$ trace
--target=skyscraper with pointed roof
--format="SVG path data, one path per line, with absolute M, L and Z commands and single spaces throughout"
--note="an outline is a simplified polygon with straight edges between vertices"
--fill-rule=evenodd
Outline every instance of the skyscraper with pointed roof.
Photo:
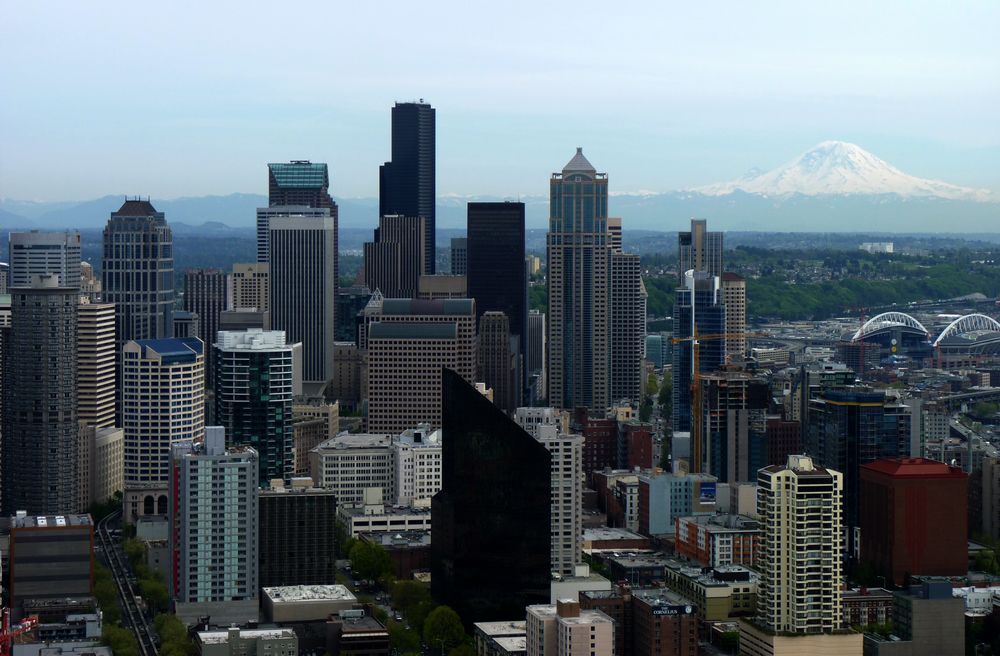
M 560 173 L 553 173 L 550 182 L 550 222 L 547 240 L 549 309 L 548 330 L 548 397 L 550 405 L 564 409 L 584 407 L 603 412 L 609 405 L 609 312 L 608 181 L 606 173 L 598 173 L 578 147 L 577 152 Z

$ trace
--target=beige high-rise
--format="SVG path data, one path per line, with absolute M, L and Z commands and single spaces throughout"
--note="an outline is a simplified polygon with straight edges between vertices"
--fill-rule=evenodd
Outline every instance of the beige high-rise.
M 726 333 L 732 335 L 726 339 L 726 354 L 730 356 L 744 356 L 748 350 L 746 333 L 747 329 L 747 307 L 746 280 L 740 275 L 726 271 L 721 278 L 723 301 L 726 312 Z
M 612 656 L 615 652 L 615 622 L 600 610 L 581 610 L 579 602 L 574 600 L 559 600 L 556 605 L 533 605 L 526 608 L 526 656 Z
M 234 263 L 230 280 L 230 309 L 255 309 L 259 311 L 269 311 L 270 279 L 270 264 L 259 263 Z M 211 341 L 214 342 L 215 337 L 211 335 Z
M 843 476 L 840 472 L 814 466 L 810 457 L 791 455 L 786 466 L 772 466 L 761 469 L 758 474 L 758 513 L 764 528 L 759 559 L 760 579 L 756 623 L 771 632 L 795 634 L 830 633 L 842 629 L 842 571 L 843 541 L 842 518 Z

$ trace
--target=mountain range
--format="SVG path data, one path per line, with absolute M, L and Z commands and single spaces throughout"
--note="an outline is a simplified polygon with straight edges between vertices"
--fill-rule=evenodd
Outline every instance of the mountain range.
M 667 231 L 683 230 L 691 216 L 708 218 L 713 229 L 756 231 L 1000 233 L 1000 194 L 909 175 L 856 145 L 838 141 L 825 141 L 780 167 L 765 172 L 753 171 L 736 180 L 665 193 L 613 192 L 609 201 L 609 214 L 622 217 L 625 228 Z M 40 202 L 0 199 L 0 229 L 100 228 L 105 224 L 110 213 L 118 208 L 125 196 L 108 196 L 88 201 Z M 266 195 L 238 193 L 228 195 L 151 200 L 176 229 L 245 229 L 255 226 L 255 208 L 267 205 Z M 377 224 L 377 198 L 337 198 L 342 228 L 370 229 Z M 438 198 L 437 221 L 439 228 L 463 228 L 468 201 L 503 200 L 497 197 L 446 195 Z M 545 228 L 548 220 L 548 197 L 524 196 L 528 228 Z

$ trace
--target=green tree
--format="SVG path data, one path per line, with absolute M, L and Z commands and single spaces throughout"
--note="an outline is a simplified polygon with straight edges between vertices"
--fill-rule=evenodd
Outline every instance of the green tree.
M 647 422 L 651 420 L 653 407 L 651 402 L 648 398 L 641 403 L 639 410 L 639 418 L 641 422 Z
M 138 656 L 139 652 L 137 640 L 131 631 L 117 625 L 106 622 L 103 625 L 101 641 L 103 645 L 111 648 L 114 656 Z
M 431 597 L 429 588 L 426 584 L 413 580 L 403 580 L 394 583 L 391 590 L 392 600 L 393 606 L 408 615 L 410 609 L 422 602 L 431 602 Z
M 663 379 L 660 386 L 658 394 L 658 403 L 664 409 L 660 411 L 665 415 L 669 414 L 669 409 L 672 408 L 672 391 L 673 389 L 672 372 L 664 372 Z
M 125 539 L 124 546 L 124 551 L 132 567 L 134 568 L 145 560 L 146 550 L 145 544 L 141 540 L 133 538 Z
M 393 622 L 388 626 L 388 630 L 391 648 L 401 654 L 419 654 L 421 645 L 420 636 L 413 628 L 407 628 L 402 624 Z
M 422 601 L 411 607 L 407 615 L 407 619 L 410 625 L 422 636 L 425 622 L 430 613 L 436 608 L 436 604 L 432 601 Z
M 139 591 L 151 613 L 156 614 L 166 610 L 168 606 L 168 594 L 166 585 L 160 580 L 149 578 L 139 580 Z
M 442 653 L 462 644 L 465 639 L 465 632 L 460 618 L 454 610 L 447 606 L 437 606 L 427 617 L 424 623 L 423 630 L 424 642 L 428 644 L 432 650 L 440 648 Z
M 452 649 L 448 652 L 448 656 L 476 656 L 476 652 L 474 648 L 468 644 L 462 644 Z
M 646 396 L 652 397 L 656 395 L 659 387 L 655 373 L 650 373 L 647 379 L 645 391 Z
M 350 550 L 350 558 L 353 570 L 364 579 L 377 580 L 389 573 L 391 566 L 391 560 L 387 551 L 380 545 L 358 540 Z

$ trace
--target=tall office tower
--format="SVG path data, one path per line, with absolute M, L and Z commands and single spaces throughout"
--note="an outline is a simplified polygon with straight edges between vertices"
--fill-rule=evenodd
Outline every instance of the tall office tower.
M 10 268 L 9 263 L 3 261 L 0 265 L 0 294 L 8 294 L 9 292 Z
M 335 331 L 335 302 L 337 287 L 337 223 L 335 217 L 327 216 L 321 219 L 301 217 L 283 217 L 271 219 L 270 228 L 270 321 L 273 329 L 285 331 L 288 343 L 301 342 L 303 355 L 302 381 L 309 386 L 309 395 L 326 383 L 333 375 L 333 347 Z
M 77 511 L 79 500 L 79 445 L 77 415 L 77 371 L 76 362 L 78 289 L 59 286 L 59 274 L 36 275 L 31 286 L 11 287 L 12 320 L 4 350 L 3 445 L 3 508 L 9 516 L 21 509 L 35 515 L 60 515 Z
M 638 406 L 643 398 L 644 376 L 643 359 L 646 331 L 646 292 L 642 279 L 639 255 L 611 252 L 610 257 L 611 266 L 610 341 L 610 398 L 613 403 L 628 401 Z
M 842 629 L 842 512 L 843 476 L 840 472 L 818 467 L 807 456 L 790 456 L 786 466 L 769 466 L 758 471 L 757 506 L 763 529 L 759 556 L 760 581 L 758 591 L 757 623 L 769 631 L 796 634 L 830 633 Z
M 452 238 L 450 245 L 450 273 L 453 275 L 466 275 L 468 270 L 468 239 L 464 237 L 462 238 Z
M 268 205 L 272 207 L 281 206 L 304 206 L 314 208 L 325 208 L 330 210 L 330 215 L 337 219 L 339 209 L 329 193 L 329 179 L 327 163 L 313 163 L 307 160 L 294 160 L 288 163 L 268 163 L 269 184 Z
M 454 371 L 446 370 L 443 375 L 443 433 L 448 436 L 443 445 L 442 490 L 432 499 L 432 591 L 435 599 L 454 608 L 466 622 L 473 622 L 520 616 L 528 605 L 549 601 L 550 574 L 551 455 L 545 447 L 521 428 Z
M 200 319 L 198 313 L 182 310 L 175 310 L 173 314 L 173 336 L 178 338 L 189 337 L 203 337 L 200 333 Z
M 276 206 L 265 208 L 258 208 L 256 215 L 257 241 L 257 264 L 266 264 L 270 262 L 270 229 L 271 223 L 275 218 L 296 217 L 314 219 L 321 222 L 327 217 L 336 216 L 327 208 L 314 208 L 303 205 L 293 205 L 289 206 Z
M 424 242 L 426 235 L 426 219 L 421 217 L 398 215 L 382 215 L 379 220 L 379 227 L 375 229 L 373 242 L 367 242 L 363 244 L 365 285 L 371 290 L 380 290 L 384 296 L 392 298 L 416 298 L 418 289 L 419 279 L 426 269 L 426 248 Z
M 395 103 L 391 115 L 392 130 L 391 145 L 391 160 L 380 167 L 379 176 L 380 185 L 379 204 L 379 216 L 398 215 L 424 218 L 424 273 L 435 273 L 436 240 L 436 217 L 435 109 L 421 101 L 417 103 Z
M 214 381 L 214 354 L 210 346 L 215 343 L 221 313 L 227 309 L 227 275 L 219 269 L 190 269 L 185 271 L 184 310 L 197 314 L 197 335 L 206 343 L 206 385 L 211 389 Z
M 279 331 L 248 330 L 244 332 L 220 331 L 213 349 L 215 353 L 215 421 L 225 429 L 229 445 L 251 446 L 258 454 L 259 479 L 264 485 L 274 479 L 290 480 L 293 475 L 293 425 L 292 406 L 294 385 L 293 346 L 286 343 L 285 332 Z
M 537 373 L 538 377 L 537 386 L 539 397 L 544 399 L 547 390 L 546 377 L 546 315 L 536 310 L 531 310 L 528 316 L 525 350 L 525 373 L 530 377 Z M 533 382 L 533 386 L 537 384 Z
M 108 303 L 80 303 L 77 308 L 77 359 L 78 381 L 78 418 L 81 424 L 90 424 L 99 428 L 115 426 L 115 305 Z
M 480 320 L 478 338 L 479 342 L 478 373 L 477 380 L 485 383 L 486 387 L 493 390 L 494 403 L 506 412 L 511 414 L 517 406 L 519 398 L 515 391 L 518 382 L 514 380 L 514 370 L 512 357 L 510 326 L 508 318 L 503 312 L 486 312 Z
M 721 278 L 723 301 L 726 312 L 726 333 L 732 335 L 726 339 L 726 353 L 730 356 L 745 355 L 748 349 L 746 308 L 747 304 L 746 289 L 746 279 L 738 274 L 729 272 L 724 272 Z
M 228 307 L 232 309 L 254 309 L 260 311 L 269 311 L 269 292 L 270 270 L 269 264 L 258 262 L 256 263 L 234 263 L 230 279 Z
M 467 228 L 468 276 L 469 296 L 476 299 L 478 316 L 482 317 L 485 312 L 504 312 L 510 320 L 511 334 L 522 339 L 526 331 L 527 309 L 527 290 L 526 269 L 523 264 L 525 257 L 525 205 L 519 202 L 469 202 L 467 212 Z
M 607 217 L 608 181 L 606 173 L 597 173 L 578 147 L 577 152 L 560 173 L 553 173 L 550 182 L 550 223 L 547 237 L 549 309 L 548 324 L 548 403 L 561 409 L 586 407 L 602 413 L 609 405 L 609 261 Z
M 221 623 L 242 623 L 258 621 L 258 468 L 256 451 L 245 446 L 227 448 L 225 432 L 221 427 L 207 427 L 203 444 L 177 445 L 172 452 L 170 524 L 173 570 L 169 587 L 175 602 L 175 613 L 183 621 L 190 624 L 207 615 Z
M 674 311 L 674 339 L 692 338 L 696 333 L 702 336 L 723 334 L 725 330 L 725 309 L 722 300 L 719 278 L 705 272 L 688 271 L 681 280 L 681 286 L 677 289 Z M 673 387 L 673 409 L 672 426 L 674 432 L 690 431 L 692 426 L 691 387 L 694 369 L 693 345 L 691 341 L 683 341 L 673 345 L 672 353 Z M 720 339 L 701 341 L 698 345 L 699 373 L 709 373 L 719 368 L 725 362 L 725 341 Z M 693 468 L 700 463 L 692 463 Z
M 172 234 L 163 212 L 158 212 L 148 201 L 126 200 L 118 211 L 112 213 L 103 235 L 103 257 L 102 274 L 103 300 L 116 306 L 116 352 L 120 354 L 122 345 L 130 340 L 164 339 L 172 336 L 174 300 L 174 270 Z
M 722 371 L 701 375 L 702 431 L 704 444 L 702 470 L 717 477 L 720 482 L 731 484 L 756 481 L 756 471 L 768 464 L 768 445 L 767 412 L 771 396 L 767 381 L 744 372 Z
M 715 277 L 721 277 L 723 273 L 723 232 L 707 232 L 707 222 L 703 219 L 692 219 L 690 232 L 678 232 L 678 281 L 683 281 L 685 273 L 690 270 L 706 272 Z
M 42 232 L 33 230 L 29 232 L 10 232 L 9 237 L 9 287 L 30 287 L 35 276 L 54 273 L 59 275 L 59 286 L 80 289 L 81 267 L 81 239 L 78 231 L 53 232 Z
M 967 513 L 969 478 L 960 468 L 924 458 L 894 458 L 875 461 L 860 468 L 860 485 L 861 563 L 872 565 L 872 571 L 885 576 L 901 587 L 910 575 L 957 577 L 968 573 Z
M 551 570 L 566 576 L 574 575 L 575 567 L 582 563 L 583 469 L 582 468 L 584 436 L 560 433 L 555 425 L 538 426 L 535 438 L 551 453 Z
M 146 515 L 168 515 L 167 499 L 171 449 L 175 444 L 200 440 L 204 435 L 204 345 L 198 338 L 172 338 L 170 339 L 129 341 L 123 349 L 122 408 L 122 426 L 125 433 L 124 478 L 125 491 L 124 506 L 125 522 L 134 524 L 138 517 Z
M 533 605 L 526 608 L 526 630 L 527 636 L 525 652 L 527 656 L 595 656 L 599 654 L 614 654 L 616 623 L 601 610 L 581 610 L 579 602 L 574 599 L 559 600 L 555 605 Z
M 860 466 L 882 459 L 908 456 L 911 431 L 909 408 L 887 397 L 884 391 L 864 387 L 828 388 L 809 402 L 808 425 L 804 426 L 804 450 L 818 465 L 842 472 L 844 480 L 844 527 L 852 533 L 846 545 L 849 554 L 857 558 L 859 549 L 857 530 L 860 525 L 858 514 L 860 499 Z
M 417 423 L 426 423 L 436 428 L 441 426 L 441 367 L 456 371 L 471 384 L 475 382 L 476 367 L 475 302 L 470 299 L 425 300 L 385 299 L 379 321 L 370 324 L 367 333 L 368 367 L 367 377 L 368 407 L 367 429 L 374 433 L 399 433 Z M 406 394 L 399 393 L 405 387 Z
M 333 585 L 337 583 L 335 540 L 337 499 L 335 490 L 313 488 L 311 479 L 294 479 L 290 487 L 284 485 L 260 490 L 259 495 L 259 585 L 263 587 L 301 585 Z
M 115 309 L 112 304 L 80 302 L 77 313 L 77 346 L 79 446 L 80 508 L 85 510 L 93 503 L 102 503 L 122 487 L 124 440 L 122 428 L 115 428 L 115 404 L 116 392 L 115 369 Z

